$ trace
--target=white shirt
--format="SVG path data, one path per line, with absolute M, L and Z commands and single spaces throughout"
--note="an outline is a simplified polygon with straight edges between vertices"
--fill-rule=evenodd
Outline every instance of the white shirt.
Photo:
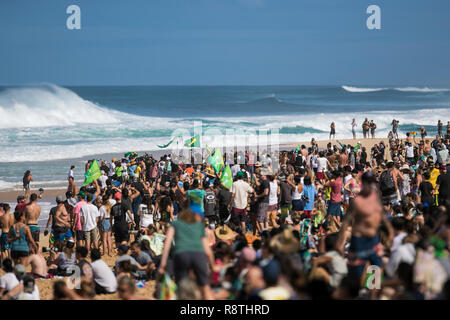
M 10 291 L 11 290 L 19 284 L 19 282 L 13 272 L 8 272 L 0 278 L 0 288 L 4 288 L 6 291 Z
M 153 215 L 151 211 L 150 213 L 148 207 L 146 204 L 140 204 L 138 211 L 138 214 L 140 218 L 140 225 L 145 228 L 154 223 L 153 219 Z
M 99 217 L 103 218 L 104 219 L 110 218 L 110 215 L 106 210 L 104 206 L 101 206 L 99 210 Z
M 111 177 L 112 176 L 115 174 L 115 164 L 113 163 L 111 163 L 110 169 L 108 175 L 109 176 Z
M 231 193 L 234 194 L 234 198 L 232 202 L 232 206 L 233 208 L 242 209 L 246 209 L 248 201 L 248 194 L 253 192 L 253 188 L 246 182 L 242 180 L 238 180 L 234 182 L 233 183 L 231 189 Z
M 406 157 L 409 158 L 413 158 L 414 156 L 414 147 L 406 145 L 405 147 L 406 153 Z
M 86 203 L 88 204 L 83 205 L 80 210 L 80 217 L 84 217 L 84 222 L 82 226 L 82 230 L 85 231 L 90 231 L 94 229 L 97 225 L 97 217 L 99 217 L 100 216 L 98 208 L 95 205 Z
M 325 172 L 327 169 L 327 159 L 323 157 L 319 158 L 317 158 L 317 172 Z
M 112 293 L 117 290 L 117 282 L 113 272 L 103 260 L 99 259 L 91 263 L 91 266 L 93 271 L 94 281 L 99 285 L 103 287 L 107 292 Z
M 278 189 L 278 185 L 276 180 L 273 181 L 269 183 L 270 187 L 269 196 L 269 205 L 274 205 L 278 203 L 278 197 L 277 193 Z
M 105 175 L 103 175 L 99 177 L 99 179 L 101 183 L 101 188 L 105 188 L 107 187 L 106 182 L 106 180 L 109 178 Z
M 68 178 L 72 177 L 73 179 L 74 175 L 73 170 L 69 170 L 68 174 Z

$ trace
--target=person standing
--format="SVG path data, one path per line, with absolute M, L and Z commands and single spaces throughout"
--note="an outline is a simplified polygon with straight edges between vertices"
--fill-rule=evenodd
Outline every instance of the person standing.
M 98 244 L 99 234 L 97 226 L 100 214 L 98 209 L 93 203 L 92 205 L 93 196 L 90 192 L 86 196 L 87 203 L 81 207 L 80 214 L 80 219 L 86 243 L 86 247 L 89 251 L 92 243 L 94 248 L 98 248 Z
M 330 141 L 332 138 L 332 136 L 334 140 L 335 138 L 335 124 L 333 121 L 330 126 Z
M 356 120 L 353 118 L 351 125 L 352 127 L 352 131 L 353 139 L 356 139 L 356 126 L 357 128 Z
M 35 248 L 37 253 L 37 246 L 33 239 L 31 234 L 30 229 L 25 223 L 25 216 L 23 212 L 15 212 L 14 217 L 15 217 L 15 221 L 14 225 L 10 228 L 7 240 L 10 243 L 11 255 L 15 265 L 18 264 L 27 265 L 27 262 L 30 250 L 30 244 Z
M 25 200 L 28 200 L 30 196 L 30 182 L 34 181 L 32 177 L 31 172 L 32 171 L 28 170 L 24 173 L 23 182 L 23 187 L 25 191 Z
M 25 207 L 24 212 L 26 224 L 28 225 L 34 240 L 37 244 L 39 243 L 40 229 L 38 225 L 38 220 L 40 216 L 41 212 L 41 208 L 37 203 L 38 196 L 36 193 L 32 193 L 30 197 L 30 203 Z
M 442 124 L 441 120 L 438 120 L 437 128 L 438 130 L 438 134 L 439 138 L 443 138 L 442 130 L 443 126 L 443 122 Z
M 236 181 L 232 183 L 231 192 L 231 196 L 228 205 L 232 212 L 232 218 L 236 225 L 240 223 L 241 228 L 245 233 L 246 227 L 246 222 L 248 199 L 249 194 L 253 193 L 253 189 L 244 179 L 244 172 L 240 171 L 236 173 Z
M 364 139 L 368 138 L 368 134 L 370 125 L 370 123 L 366 117 L 364 122 L 362 126 L 363 130 L 363 135 Z
M 421 135 L 421 139 L 424 140 L 427 134 L 426 130 L 424 126 L 421 126 L 420 131 Z
M 371 120 L 369 127 L 370 127 L 371 135 L 372 139 L 376 138 L 375 137 L 375 131 L 377 127 L 373 120 Z
M 392 126 L 392 132 L 393 136 L 395 136 L 397 140 L 398 138 L 398 129 L 399 121 L 395 119 L 394 118 L 391 124 Z
M 0 239 L 1 258 L 2 262 L 5 258 L 10 258 L 10 244 L 8 243 L 7 238 L 9 231 L 11 227 L 14 223 L 14 217 L 10 212 L 10 208 L 9 204 L 5 203 L 1 203 L 3 204 L 0 204 L 0 213 L 3 209 L 3 213 L 0 217 L 1 236 Z

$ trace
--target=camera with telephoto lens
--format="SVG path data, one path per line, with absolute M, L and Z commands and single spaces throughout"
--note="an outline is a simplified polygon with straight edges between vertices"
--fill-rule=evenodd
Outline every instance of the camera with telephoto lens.
M 55 247 L 50 248 L 48 247 L 43 247 L 42 250 L 42 252 L 48 252 L 52 251 L 55 252 L 59 252 L 59 249 Z

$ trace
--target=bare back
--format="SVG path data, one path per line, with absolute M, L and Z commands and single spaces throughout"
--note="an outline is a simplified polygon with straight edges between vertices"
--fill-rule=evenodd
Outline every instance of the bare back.
M 25 211 L 24 209 L 26 220 L 26 224 L 30 225 L 31 224 L 37 224 L 38 222 L 39 217 L 41 213 L 41 207 L 35 202 L 33 202 L 25 207 Z

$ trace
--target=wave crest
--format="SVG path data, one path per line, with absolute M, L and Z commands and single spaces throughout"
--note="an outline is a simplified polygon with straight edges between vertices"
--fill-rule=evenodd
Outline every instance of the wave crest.
M 53 126 L 73 126 L 77 124 L 93 124 L 116 123 L 120 122 L 111 111 L 100 107 L 89 101 L 83 99 L 71 90 L 50 84 L 44 84 L 42 85 L 25 87 L 9 88 L 0 93 L 0 112 L 2 116 L 0 119 L 0 128 L 46 127 Z

